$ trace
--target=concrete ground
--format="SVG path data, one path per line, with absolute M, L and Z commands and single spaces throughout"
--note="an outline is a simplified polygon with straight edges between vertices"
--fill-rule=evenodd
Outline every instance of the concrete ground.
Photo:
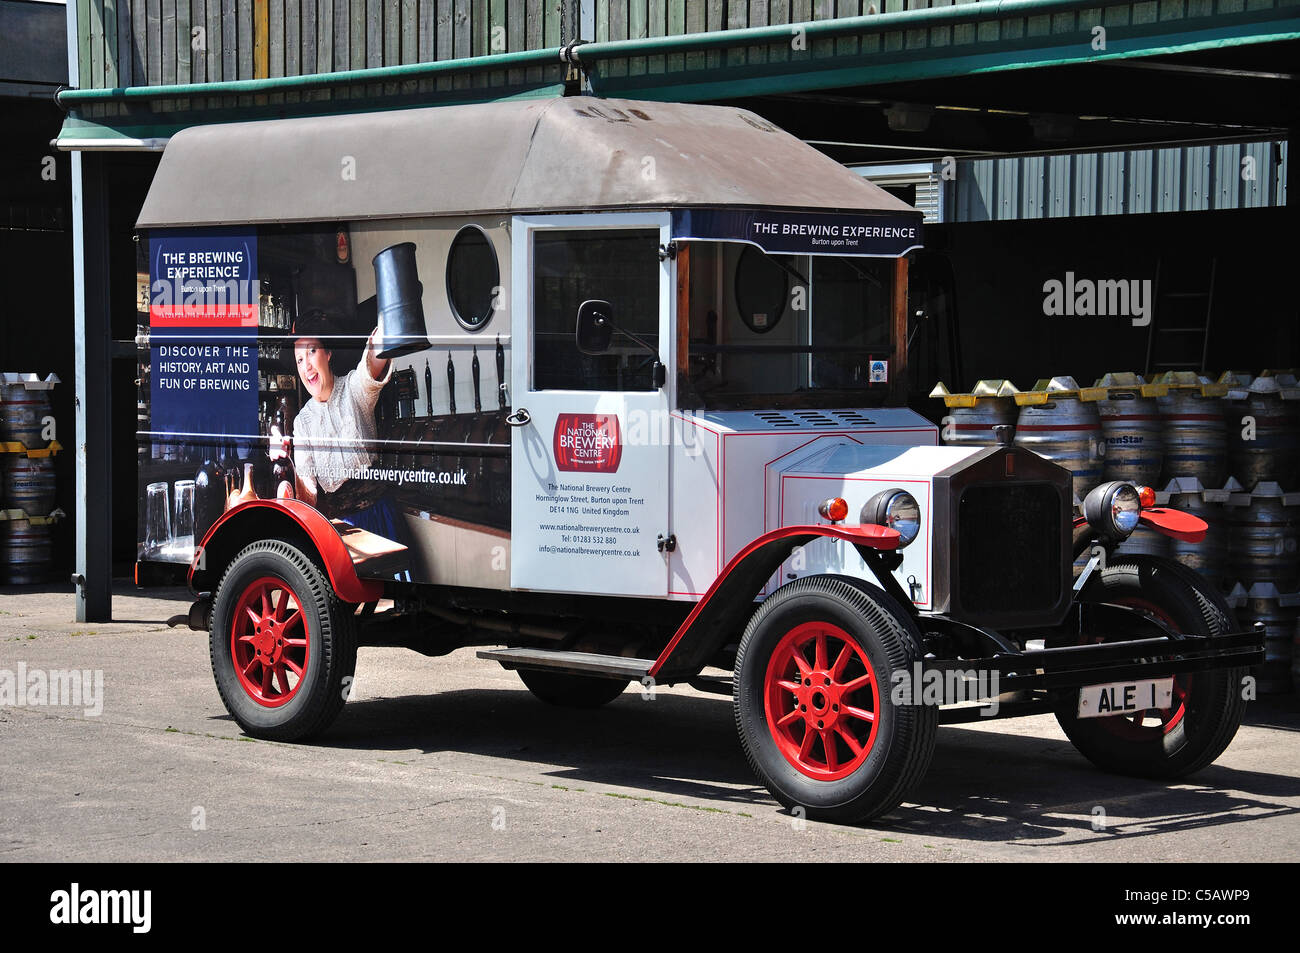
M 54 590 L 0 590 L 0 668 L 103 670 L 103 714 L 88 717 L 79 708 L 0 706 L 0 859 L 15 861 L 294 860 L 494 860 L 1231 861 L 1291 861 L 1300 855 L 1300 705 L 1293 696 L 1254 703 L 1236 740 L 1217 763 L 1182 784 L 1159 784 L 1102 774 L 1076 753 L 1050 716 L 940 729 L 933 765 L 911 800 L 877 825 L 853 828 L 806 822 L 783 811 L 752 777 L 737 741 L 729 700 L 683 688 L 662 689 L 645 701 L 638 686 L 598 713 L 560 710 L 535 701 L 515 675 L 464 650 L 437 660 L 394 648 L 361 650 L 353 699 L 328 734 L 311 746 L 262 742 L 244 737 L 222 706 L 211 676 L 206 635 L 164 624 L 189 604 L 181 590 L 137 590 L 124 584 L 115 600 L 113 624 L 75 624 L 72 594 Z

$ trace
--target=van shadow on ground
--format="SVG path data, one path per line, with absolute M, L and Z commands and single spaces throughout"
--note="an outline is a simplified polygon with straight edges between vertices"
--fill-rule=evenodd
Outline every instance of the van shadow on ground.
M 889 825 L 899 830 L 977 841 L 1041 843 L 1045 846 L 1067 846 L 1117 837 L 1129 838 L 1235 824 L 1268 816 L 1300 813 L 1294 799 L 1300 796 L 1300 780 L 1287 774 L 1239 770 L 1215 764 L 1184 780 L 1164 782 L 1108 774 L 1093 767 L 1064 739 L 998 734 L 955 726 L 940 729 L 931 768 L 908 802 L 888 818 Z
M 556 784 L 609 785 L 640 790 L 658 798 L 687 799 L 732 812 L 776 805 L 751 772 L 738 742 L 730 701 L 660 692 L 647 701 L 634 686 L 610 706 L 593 711 L 567 710 L 543 704 L 521 690 L 480 689 L 352 701 L 317 746 L 342 751 L 383 753 L 416 750 L 428 754 L 456 752 L 529 764 Z M 1272 815 L 1300 813 L 1293 803 L 1300 794 L 1300 779 L 1288 775 L 1211 766 L 1189 779 L 1169 784 L 1106 774 L 1094 768 L 1062 737 L 1022 735 L 953 726 L 940 728 L 930 769 L 907 803 L 870 827 L 978 842 L 1022 842 L 1059 846 L 1233 824 Z M 1264 702 L 1253 709 L 1251 721 L 1295 731 L 1298 717 L 1283 706 L 1270 709 Z M 1104 829 L 1096 830 L 1097 808 L 1103 809 Z

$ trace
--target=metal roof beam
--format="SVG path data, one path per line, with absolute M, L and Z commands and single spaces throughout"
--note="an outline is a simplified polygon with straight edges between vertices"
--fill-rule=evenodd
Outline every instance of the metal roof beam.
M 1289 0 L 1257 0 L 1234 11 L 1203 12 L 1217 6 L 1205 0 L 1174 4 L 1112 0 L 985 0 L 975 3 L 820 21 L 607 42 L 361 70 L 211 83 L 61 91 L 56 99 L 79 116 L 136 139 L 164 138 L 167 133 L 136 131 L 136 125 L 176 128 L 213 121 L 369 110 L 443 104 L 451 77 L 473 77 L 472 89 L 456 88 L 460 101 L 559 93 L 566 63 L 581 65 L 592 92 L 602 97 L 695 102 L 984 76 L 1013 75 L 1014 71 L 1167 57 L 1198 51 L 1215 51 L 1300 40 L 1300 6 Z M 529 90 L 502 84 L 545 65 L 553 68 Z M 70 129 L 60 141 L 77 138 Z

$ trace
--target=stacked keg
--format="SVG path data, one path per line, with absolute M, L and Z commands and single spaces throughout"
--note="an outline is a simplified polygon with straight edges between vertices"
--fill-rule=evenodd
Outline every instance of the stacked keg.
M 1300 602 L 1300 493 L 1286 493 L 1276 481 L 1260 481 L 1248 492 L 1234 493 L 1229 501 L 1231 536 L 1228 550 L 1231 575 L 1238 581 L 1230 597 L 1238 609 L 1238 618 L 1241 623 L 1264 622 L 1267 628 L 1265 663 L 1257 673 L 1260 692 L 1286 692 L 1291 690 L 1291 658 Z
M 16 518 L 8 514 L 0 523 L 0 584 L 19 585 L 40 583 L 48 579 L 53 558 L 53 539 L 52 534 L 53 518 Z
M 43 436 L 46 418 L 52 416 L 51 392 L 58 379 L 54 374 L 42 381 L 34 374 L 2 373 L 0 377 L 0 444 L 20 444 L 29 450 L 45 448 L 49 443 Z
M 0 584 L 21 584 L 41 582 L 48 578 L 53 556 L 53 526 L 62 514 L 56 507 L 56 488 L 54 456 L 61 448 L 56 440 L 48 439 L 48 423 L 52 418 L 51 392 L 59 380 L 54 374 L 41 381 L 35 374 L 0 373 Z
M 1234 607 L 1238 622 L 1243 625 L 1262 623 L 1265 627 L 1265 661 L 1252 670 L 1260 694 L 1284 694 L 1293 691 L 1295 686 L 1295 643 L 1300 637 L 1300 593 L 1280 591 L 1272 582 L 1260 582 L 1247 587 L 1238 583 L 1227 598 Z
M 1260 482 L 1248 493 L 1234 493 L 1228 502 L 1232 524 L 1232 538 L 1229 545 L 1229 559 L 1234 577 L 1248 584 L 1259 582 L 1273 583 L 1281 592 L 1294 592 L 1300 583 L 1300 494 L 1285 493 L 1276 482 Z
M 31 516 L 48 516 L 56 507 L 55 471 L 52 457 L 29 457 L 26 453 L 12 452 L 0 456 L 0 481 L 5 489 L 5 509 L 18 509 Z
M 1229 372 L 1220 380 L 1227 384 L 1229 466 L 1240 488 L 1230 496 L 1226 507 L 1230 517 L 1229 570 L 1235 583 L 1230 596 L 1241 623 L 1263 622 L 1266 627 L 1265 661 L 1256 674 L 1261 693 L 1291 691 L 1294 644 L 1300 633 L 1300 491 L 1300 387 L 1292 373 L 1265 371 L 1258 376 Z
M 1178 541 L 1141 526 L 1117 550 L 1123 554 L 1149 554 L 1173 558 L 1204 576 L 1208 583 L 1228 595 L 1242 626 L 1261 621 L 1266 627 L 1266 663 L 1255 673 L 1260 692 L 1286 692 L 1300 682 L 1300 449 L 1300 384 L 1294 372 L 1264 371 L 1259 376 L 1231 371 L 1215 381 L 1191 371 L 1163 373 L 1150 382 L 1133 373 L 1106 373 L 1092 388 L 1079 387 L 1070 376 L 1038 381 L 1030 391 L 1019 391 L 1005 380 L 982 381 L 968 394 L 952 394 L 940 383 L 930 395 L 945 400 L 944 441 L 950 444 L 984 445 L 994 443 L 993 426 L 1015 423 L 1015 442 L 1071 470 L 1076 503 L 1101 481 L 1122 480 L 1155 488 L 1158 503 L 1195 515 L 1207 524 L 1206 538 L 1198 544 Z M 1087 559 L 1076 561 L 1076 573 Z
M 1171 539 L 1169 553 L 1171 557 L 1201 574 L 1215 589 L 1227 593 L 1235 583 L 1228 558 L 1232 527 L 1225 505 L 1234 494 L 1243 490 L 1236 480 L 1229 478 L 1223 488 L 1204 488 L 1193 478 L 1174 478 L 1157 495 L 1158 504 L 1189 513 L 1203 520 L 1208 526 L 1203 542 L 1193 543 Z
M 1277 482 L 1285 492 L 1300 490 L 1300 387 L 1293 373 L 1271 373 L 1267 371 L 1257 377 L 1229 372 L 1221 380 L 1230 381 L 1228 395 L 1229 428 L 1229 463 L 1232 475 L 1249 490 L 1261 482 Z
M 1226 592 L 1234 582 L 1228 560 L 1228 547 L 1233 530 L 1223 505 L 1243 488 L 1229 475 L 1227 402 L 1229 384 L 1223 380 L 1216 382 L 1188 370 L 1160 375 L 1156 380 L 1167 389 L 1157 400 L 1164 428 L 1166 450 L 1157 502 L 1193 514 L 1207 523 L 1206 540 L 1196 544 L 1171 539 L 1170 556 L 1202 574 L 1215 587 Z
M 1111 372 L 1096 380 L 1096 386 L 1105 390 L 1105 396 L 1097 402 L 1104 444 L 1103 481 L 1122 480 L 1142 486 L 1156 486 L 1163 466 L 1164 442 L 1162 421 L 1156 398 L 1166 395 L 1167 385 L 1149 383 L 1140 375 L 1127 372 Z M 1169 557 L 1173 540 L 1143 525 L 1139 525 L 1129 537 L 1117 547 L 1117 552 L 1124 555 L 1149 555 Z
M 1098 402 L 1103 439 L 1105 444 L 1104 465 L 1104 481 L 1121 480 L 1144 486 L 1157 487 L 1164 463 L 1165 448 L 1162 416 L 1156 399 L 1167 395 L 1168 385 L 1149 383 L 1141 376 L 1133 373 L 1106 373 L 1095 385 L 1106 390 L 1106 396 Z
M 954 394 L 940 381 L 931 392 L 930 397 L 943 399 L 947 411 L 942 423 L 941 436 L 945 444 L 960 446 L 991 446 L 997 443 L 994 427 L 1004 425 L 1014 427 L 1017 419 L 1017 409 L 1014 399 L 1017 390 L 1007 379 L 980 380 L 971 392 Z
M 1208 378 L 1189 371 L 1171 371 L 1157 377 L 1155 382 L 1166 386 L 1166 395 L 1156 398 L 1164 428 L 1164 462 L 1161 479 L 1189 478 L 1197 480 L 1203 488 L 1222 488 L 1228 478 L 1227 427 L 1223 397 L 1228 393 L 1228 384 L 1212 382 Z
M 1098 402 L 1108 394 L 1105 387 L 1081 388 L 1072 377 L 1062 376 L 1037 381 L 1031 391 L 1017 392 L 1013 398 L 1019 408 L 1014 442 L 1073 472 L 1073 490 L 1078 506 L 1092 488 L 1102 482 L 1104 446 Z
M 1147 555 L 1171 558 L 1173 554 L 1172 539 L 1144 525 L 1138 525 L 1125 541 L 1116 547 L 1117 556 Z

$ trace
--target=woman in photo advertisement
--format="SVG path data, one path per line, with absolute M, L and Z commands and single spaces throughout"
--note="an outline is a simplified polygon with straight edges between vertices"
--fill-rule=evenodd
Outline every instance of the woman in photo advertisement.
M 402 544 L 406 536 L 399 514 L 386 487 L 379 486 L 362 475 L 373 464 L 376 435 L 375 408 L 381 390 L 391 377 L 391 361 L 377 357 L 376 328 L 367 338 L 357 365 L 338 377 L 332 365 L 338 339 L 324 319 L 307 315 L 294 326 L 293 337 L 295 367 L 308 397 L 294 419 L 293 438 L 282 437 L 283 450 L 287 452 L 291 445 L 294 469 L 294 495 L 329 516 Z M 346 501 L 341 505 L 327 505 L 326 498 L 338 494 Z M 358 497 L 372 501 L 357 507 Z

